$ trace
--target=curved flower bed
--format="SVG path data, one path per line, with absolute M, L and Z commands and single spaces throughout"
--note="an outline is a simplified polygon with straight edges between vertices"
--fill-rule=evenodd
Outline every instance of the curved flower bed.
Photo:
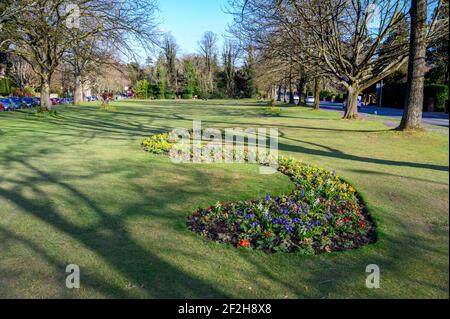
M 355 189 L 334 173 L 292 159 L 280 158 L 279 163 L 279 171 L 289 177 L 295 185 L 294 191 L 287 195 L 273 198 L 269 195 L 261 199 L 230 203 L 220 203 L 205 209 L 201 208 L 194 212 L 187 220 L 187 227 L 208 239 L 245 248 L 259 249 L 268 252 L 298 252 L 309 255 L 353 249 L 376 241 L 375 226 L 367 212 Z M 173 143 L 168 134 L 162 134 L 145 139 L 141 146 L 147 151 L 158 154 L 169 153 Z

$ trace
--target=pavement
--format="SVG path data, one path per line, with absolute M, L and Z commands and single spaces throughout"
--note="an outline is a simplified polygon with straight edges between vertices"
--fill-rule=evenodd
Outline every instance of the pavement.
M 359 113 L 369 115 L 370 117 L 375 116 L 381 116 L 386 117 L 390 119 L 400 121 L 403 115 L 403 110 L 399 109 L 392 108 L 386 107 L 366 106 L 361 109 Z M 438 112 L 423 112 L 423 123 L 425 124 L 438 126 L 443 127 L 449 129 L 449 114 L 442 113 Z M 321 102 L 321 108 L 325 110 L 339 111 L 342 112 L 344 107 L 342 103 Z

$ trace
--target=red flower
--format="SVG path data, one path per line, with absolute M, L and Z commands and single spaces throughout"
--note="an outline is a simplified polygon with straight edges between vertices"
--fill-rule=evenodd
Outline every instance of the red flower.
M 344 219 L 344 222 L 348 224 L 349 223 L 351 222 L 351 218 L 348 217 Z
M 251 244 L 249 240 L 247 239 L 242 239 L 238 241 L 237 247 L 239 248 L 241 247 L 246 248 L 250 248 L 251 246 Z
M 358 225 L 360 229 L 362 229 L 366 228 L 366 223 L 363 221 L 359 221 Z

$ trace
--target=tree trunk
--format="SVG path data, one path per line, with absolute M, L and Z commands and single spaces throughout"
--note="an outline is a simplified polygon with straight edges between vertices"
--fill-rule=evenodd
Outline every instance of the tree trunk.
M 424 88 L 426 49 L 426 41 L 427 27 L 426 23 L 427 15 L 427 0 L 412 0 L 411 5 L 411 23 L 410 46 L 408 73 L 408 81 L 405 111 L 400 125 L 397 129 L 402 131 L 407 130 L 415 130 L 422 128 L 422 119 L 424 95 Z
M 300 78 L 298 91 L 299 93 L 300 103 L 304 104 L 306 96 L 305 98 L 306 82 L 307 82 L 305 77 L 303 76 Z
M 314 110 L 320 110 L 320 101 L 321 83 L 321 79 L 317 77 L 316 79 L 315 77 L 315 88 L 314 93 L 315 99 Z
M 83 101 L 83 88 L 82 79 L 80 74 L 76 74 L 75 77 L 75 81 L 74 100 L 74 104 L 77 105 L 82 103 Z
M 290 73 L 289 78 L 289 103 L 290 105 L 294 105 L 295 104 L 295 100 L 294 96 L 295 92 L 294 84 L 292 80 L 292 76 Z
M 280 84 L 278 88 L 278 92 L 277 101 L 280 102 L 281 102 L 281 95 L 282 85 Z
M 50 111 L 52 107 L 52 105 L 50 99 L 50 76 L 48 76 L 41 79 L 40 96 L 40 110 L 43 111 Z
M 345 112 L 344 117 L 344 119 L 357 119 L 358 117 L 358 100 L 359 92 L 357 88 L 355 87 L 349 87 L 348 90 L 348 95 L 346 103 L 347 103 Z

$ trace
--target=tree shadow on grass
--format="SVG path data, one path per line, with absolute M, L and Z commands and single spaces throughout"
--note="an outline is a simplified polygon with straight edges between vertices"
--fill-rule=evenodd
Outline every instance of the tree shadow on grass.
M 269 261 L 263 262 L 259 257 L 252 254 L 246 254 L 247 261 L 251 263 L 263 277 L 288 289 L 294 293 L 287 297 L 292 298 L 340 298 L 344 297 L 357 298 L 428 298 L 445 298 L 448 293 L 448 249 L 443 246 L 437 249 L 432 240 L 423 237 L 422 233 L 413 233 L 401 216 L 389 215 L 386 222 L 400 226 L 400 232 L 395 234 L 382 234 L 378 243 L 352 251 L 336 253 L 312 257 L 292 256 L 285 254 L 278 256 L 269 256 Z M 366 278 L 370 274 L 366 272 L 366 267 L 373 264 L 379 266 L 381 273 L 381 289 L 367 289 L 366 284 Z M 272 259 L 276 260 L 275 264 L 287 266 L 276 271 L 272 267 Z M 448 236 L 448 232 L 443 230 L 436 230 L 434 236 Z M 429 265 L 432 270 L 416 268 L 416 265 Z M 438 279 L 430 280 L 431 270 Z
M 296 144 L 296 145 L 284 143 L 279 143 L 279 150 L 284 151 L 302 154 L 307 154 L 324 157 L 338 158 L 343 160 L 354 161 L 384 165 L 406 167 L 427 169 L 446 172 L 450 171 L 448 166 L 431 164 L 410 162 L 399 161 L 384 159 L 379 159 L 371 157 L 360 156 L 349 154 L 337 149 L 316 143 L 288 138 L 283 134 L 281 139 L 289 140 L 298 143 L 309 145 L 323 149 L 310 148 Z
M 34 152 L 34 157 L 14 156 L 12 151 L 2 156 L 7 170 L 9 165 L 21 166 L 27 174 L 21 174 L 17 177 L 0 177 L 0 197 L 12 203 L 23 211 L 68 236 L 100 257 L 111 267 L 129 280 L 131 284 L 139 285 L 149 298 L 223 298 L 228 296 L 199 277 L 195 277 L 165 261 L 136 242 L 127 231 L 124 223 L 126 216 L 126 212 L 115 216 L 106 212 L 85 194 L 57 175 L 48 173 L 41 169 L 35 164 L 43 160 Z M 95 213 L 98 220 L 95 224 L 86 226 L 78 225 L 65 217 L 51 204 L 52 196 L 41 189 L 41 185 L 49 185 L 55 186 L 61 191 L 68 194 L 71 200 L 87 206 Z M 8 236 L 8 240 L 20 242 L 27 246 L 55 267 L 55 272 L 62 272 L 61 265 L 68 265 L 69 261 L 59 260 L 52 257 L 36 244 L 8 230 L 3 227 L 0 232 Z M 99 291 L 108 296 L 134 297 L 133 292 L 128 292 L 123 288 L 109 283 L 107 278 L 92 277 L 86 279 L 90 287 Z M 38 201 L 22 194 L 23 189 L 29 190 Z M 144 203 L 140 205 L 136 204 L 136 210 L 144 207 Z M 159 198 L 160 202 L 169 201 L 169 198 Z M 171 219 L 169 215 L 161 215 L 160 218 Z M 199 180 L 207 180 L 207 176 L 199 176 Z M 95 179 L 95 174 L 88 177 Z M 140 212 L 145 215 L 149 212 Z M 60 285 L 65 285 L 63 280 Z

